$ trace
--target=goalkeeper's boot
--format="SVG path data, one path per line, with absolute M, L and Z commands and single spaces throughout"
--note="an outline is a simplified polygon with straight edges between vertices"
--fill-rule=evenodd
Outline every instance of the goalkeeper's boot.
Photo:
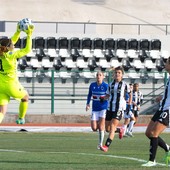
M 25 124 L 25 119 L 24 118 L 20 118 L 16 120 L 16 123 L 19 124 Z
M 170 151 L 166 152 L 166 153 L 164 157 L 164 160 L 167 166 L 169 165 L 170 159 Z
M 108 148 L 105 144 L 104 146 L 100 146 L 100 150 L 104 151 L 105 152 L 109 151 L 108 150 Z
M 149 167 L 156 166 L 156 162 L 154 161 L 149 161 L 146 163 L 141 165 L 144 167 Z

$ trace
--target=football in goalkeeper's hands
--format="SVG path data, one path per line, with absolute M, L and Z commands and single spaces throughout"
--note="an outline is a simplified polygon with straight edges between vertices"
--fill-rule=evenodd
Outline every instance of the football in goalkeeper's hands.
M 32 20 L 28 18 L 25 18 L 23 19 L 18 22 L 19 28 L 21 31 L 25 31 L 28 30 L 28 26 L 30 26 L 34 27 Z

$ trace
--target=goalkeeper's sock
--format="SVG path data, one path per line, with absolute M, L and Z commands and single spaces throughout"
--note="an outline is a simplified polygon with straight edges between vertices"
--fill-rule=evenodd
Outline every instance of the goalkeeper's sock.
M 4 114 L 0 112 L 0 124 L 2 122 L 4 118 Z
M 19 118 L 23 119 L 23 117 L 24 119 L 28 108 L 28 102 L 22 102 L 21 100 L 19 108 Z

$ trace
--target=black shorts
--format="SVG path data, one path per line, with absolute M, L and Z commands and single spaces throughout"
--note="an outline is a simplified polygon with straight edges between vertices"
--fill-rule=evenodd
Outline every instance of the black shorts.
M 135 110 L 133 111 L 134 117 L 138 117 L 139 115 L 139 111 L 137 110 Z
M 120 121 L 122 117 L 123 113 L 123 111 L 117 111 L 119 112 L 111 111 L 107 110 L 106 115 L 105 121 L 106 120 L 107 121 L 111 121 L 112 119 L 116 119 Z
M 169 126 L 169 122 L 170 124 L 169 119 L 169 110 L 160 111 L 158 110 L 153 116 L 151 120 L 155 122 L 157 121 L 161 123 L 166 126 Z

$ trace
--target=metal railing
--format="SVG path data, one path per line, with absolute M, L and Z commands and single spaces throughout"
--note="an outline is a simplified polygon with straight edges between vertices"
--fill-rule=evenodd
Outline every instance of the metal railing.
M 155 35 L 159 34 L 163 35 L 167 35 L 170 33 L 169 28 L 170 28 L 170 24 L 139 24 L 119 23 L 106 23 L 86 22 L 46 22 L 34 21 L 35 27 L 36 27 L 35 32 L 36 33 L 40 33 L 61 34 L 73 34 L 71 35 L 78 34 L 92 34 L 90 35 L 96 34 L 100 34 L 102 33 L 110 35 L 117 34 L 128 34 L 128 32 L 131 34 L 137 35 L 150 34 L 150 35 L 155 34 Z M 15 30 L 17 21 L 0 21 L 0 32 L 12 32 Z
M 24 86 L 28 91 L 30 96 L 30 100 L 32 104 L 33 103 L 40 100 L 45 101 L 49 101 L 51 105 L 51 114 L 55 113 L 55 110 L 57 106 L 55 105 L 55 101 L 69 101 L 73 104 L 77 101 L 86 101 L 89 84 L 90 82 L 95 81 L 95 76 L 92 78 L 86 78 L 89 80 L 85 83 L 76 83 L 78 82 L 73 79 L 78 79 L 76 80 L 82 79 L 83 82 L 85 78 L 71 76 L 70 78 L 63 78 L 70 81 L 68 84 L 67 81 L 62 82 L 61 77 L 55 77 L 56 70 L 49 70 L 47 71 L 41 70 L 41 73 L 45 72 L 43 73 L 51 72 L 50 77 L 45 76 L 45 74 L 39 75 L 39 70 L 30 70 L 31 73 L 32 71 L 31 77 L 28 77 L 20 76 L 20 80 Z M 153 97 L 159 93 L 163 86 L 164 85 L 158 87 L 154 87 L 154 80 L 153 82 L 153 86 L 148 87 L 148 89 L 142 89 L 142 85 L 140 88 L 143 92 L 143 90 L 147 91 L 147 93 L 145 93 L 144 100 L 144 104 L 147 104 L 148 102 L 152 102 Z M 109 83 L 112 79 L 112 74 L 106 70 L 105 75 L 105 81 Z M 125 82 L 126 81 L 130 83 L 131 79 L 130 78 L 126 78 Z M 165 80 L 162 80 L 162 83 L 166 81 L 166 77 L 165 75 Z M 140 79 L 139 79 L 135 81 L 140 81 Z M 147 80 L 151 82 L 151 79 Z M 29 80 L 27 83 L 27 79 Z M 71 74 L 74 75 L 76 74 Z

